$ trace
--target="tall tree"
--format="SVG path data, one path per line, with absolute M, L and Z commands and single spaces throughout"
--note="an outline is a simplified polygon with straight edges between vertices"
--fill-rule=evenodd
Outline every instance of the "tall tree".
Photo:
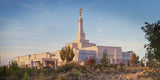
M 149 61 L 153 61 L 151 60 L 155 59 L 160 62 L 160 20 L 156 22 L 151 24 L 152 23 L 145 22 L 145 26 L 141 28 L 144 32 L 145 33 L 145 37 L 149 42 L 147 45 L 146 43 L 144 47 L 147 49 L 146 56 Z
M 107 56 L 105 52 L 103 52 L 103 56 L 102 57 L 101 62 L 103 65 L 108 64 L 108 60 Z
M 154 80 L 158 80 L 160 79 L 160 75 L 159 70 L 160 72 L 160 66 L 159 68 L 160 64 L 160 20 L 156 22 L 151 24 L 147 22 L 145 22 L 145 26 L 141 28 L 144 32 L 145 33 L 145 37 L 148 41 L 149 43 L 144 46 L 146 49 L 146 54 L 145 58 L 147 59 L 146 65 L 148 66 L 146 67 L 150 67 L 155 70 L 151 72 L 147 72 L 150 74 L 148 76 L 153 78 Z
M 67 63 L 73 60 L 74 56 L 74 54 L 73 49 L 68 46 L 65 46 L 65 48 L 64 46 L 60 52 L 60 56 L 62 60 L 62 61 L 66 61 Z

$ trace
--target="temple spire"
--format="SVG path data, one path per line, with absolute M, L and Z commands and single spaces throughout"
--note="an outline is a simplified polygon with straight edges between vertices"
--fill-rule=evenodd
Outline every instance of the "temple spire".
M 83 30 L 83 18 L 81 17 L 81 13 L 82 9 L 79 9 L 80 16 L 78 20 L 78 27 L 77 40 L 82 41 L 80 40 L 85 40 L 85 34 Z

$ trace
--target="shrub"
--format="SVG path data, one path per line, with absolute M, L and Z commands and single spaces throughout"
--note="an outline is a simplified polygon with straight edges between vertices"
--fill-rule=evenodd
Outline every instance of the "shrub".
M 11 74 L 13 75 L 8 76 L 9 79 L 16 80 L 21 80 L 24 75 L 25 71 L 24 69 L 19 69 L 13 73 Z
M 0 69 L 0 78 L 1 80 L 5 80 L 7 76 L 8 75 L 6 66 L 2 67 Z
M 110 70 L 106 70 L 106 74 L 110 74 Z
M 113 67 L 116 69 L 117 69 L 117 65 L 116 63 Z
M 100 68 L 98 68 L 95 70 L 96 73 L 100 73 L 101 72 Z
M 28 80 L 29 79 L 29 75 L 26 70 L 25 73 L 22 79 L 23 80 Z
M 41 70 L 41 74 L 42 73 L 46 76 L 55 71 L 53 70 L 55 69 L 49 68 L 45 68 Z
M 94 64 L 95 64 L 95 63 L 97 59 L 94 57 L 90 56 L 89 59 L 86 58 L 85 64 L 89 65 Z
M 74 66 L 78 64 L 75 63 L 70 63 L 66 64 L 57 68 L 55 72 L 59 73 L 60 72 L 64 72 L 71 71 L 74 67 Z
M 99 64 L 95 64 L 94 66 L 93 64 L 94 69 L 97 69 L 98 67 L 100 70 L 103 65 Z
M 129 62 L 128 60 L 127 65 L 130 66 L 130 61 Z
M 14 75 L 14 71 L 15 72 L 20 68 L 18 67 L 16 62 L 12 62 L 12 64 L 11 64 L 9 69 L 12 76 L 13 73 Z
M 114 69 L 113 68 L 112 74 L 117 74 L 118 72 L 118 70 Z
M 84 64 L 84 66 L 77 64 L 74 66 L 74 69 L 76 69 L 81 72 L 86 71 L 86 66 Z
M 111 68 L 110 71 L 112 74 L 116 74 L 117 72 L 117 70 L 113 68 Z
M 126 64 L 120 63 L 120 66 L 124 66 Z
M 113 64 L 108 64 L 107 67 L 113 67 Z
M 79 72 L 67 72 L 66 74 L 60 77 L 59 78 L 58 76 L 59 80 L 79 80 L 79 79 L 81 75 L 81 73 Z
M 72 72 L 77 72 L 79 70 L 74 68 L 73 67 Z
M 126 68 L 128 69 L 125 69 L 125 73 L 130 73 L 132 70 L 130 68 Z
M 120 66 L 120 67 L 119 71 L 122 72 L 126 71 L 125 70 L 123 66 Z
M 133 68 L 132 73 L 136 73 L 138 71 L 134 69 Z

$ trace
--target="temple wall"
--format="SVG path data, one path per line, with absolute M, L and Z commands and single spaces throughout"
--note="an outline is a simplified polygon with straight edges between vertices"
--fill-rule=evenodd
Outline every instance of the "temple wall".
M 23 67 L 27 66 L 25 65 L 30 66 L 31 65 L 31 61 L 36 60 L 34 59 L 39 59 L 46 58 L 51 59 L 52 56 L 56 56 L 54 55 L 53 55 L 47 52 L 39 54 L 37 54 L 27 55 L 19 57 L 15 57 L 14 61 L 16 61 L 18 65 L 18 66 Z M 57 57 L 59 57 L 58 55 Z
M 96 52 L 93 50 L 80 50 L 79 52 L 78 59 L 81 60 L 85 60 L 90 58 L 88 57 L 96 57 Z
M 116 47 L 102 46 L 98 46 L 98 59 L 101 59 L 103 55 L 103 51 L 107 50 L 107 54 L 108 52 L 109 56 L 113 56 L 113 59 L 116 59 L 117 64 L 121 63 L 122 61 L 122 52 L 121 47 Z

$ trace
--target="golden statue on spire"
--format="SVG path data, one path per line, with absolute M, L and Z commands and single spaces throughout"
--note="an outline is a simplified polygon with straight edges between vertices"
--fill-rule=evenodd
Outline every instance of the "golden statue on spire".
M 79 11 L 81 17 L 81 15 L 82 9 L 80 7 Z

